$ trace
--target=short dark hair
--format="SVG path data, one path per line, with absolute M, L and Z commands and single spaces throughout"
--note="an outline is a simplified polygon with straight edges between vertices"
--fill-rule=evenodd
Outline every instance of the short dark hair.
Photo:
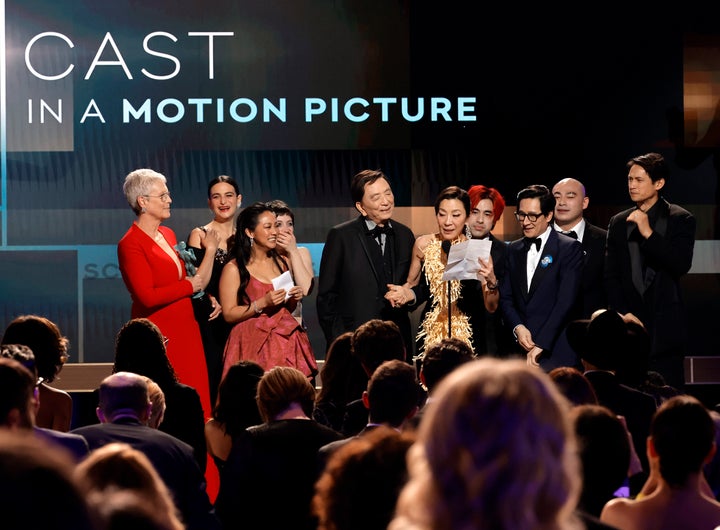
M 394 359 L 405 360 L 405 347 L 401 332 L 397 324 L 391 321 L 378 319 L 371 319 L 358 327 L 353 334 L 351 341 L 352 354 L 356 356 L 368 374 L 371 375 L 379 365 L 385 361 Z
M 374 182 L 379 179 L 384 179 L 390 184 L 389 178 L 380 170 L 376 170 L 364 170 L 356 174 L 352 179 L 350 188 L 353 204 L 357 203 L 362 201 L 365 191 L 365 186 Z
M 474 352 L 468 343 L 460 339 L 454 337 L 450 337 L 429 345 L 421 359 L 420 369 L 424 383 L 430 393 L 444 377 L 460 365 L 461 365 L 474 359 Z
M 270 201 L 266 203 L 269 208 L 278 216 L 283 215 L 288 215 L 294 223 L 295 219 L 294 214 L 290 208 L 287 203 L 279 199 L 275 199 Z
M 31 314 L 18 316 L 7 327 L 2 339 L 2 344 L 12 343 L 17 344 L 23 344 L 29 347 L 35 356 L 38 375 L 48 382 L 52 382 L 60 371 L 67 358 L 69 341 L 61 332 L 58 326 L 46 317 Z
M 631 159 L 626 164 L 626 166 L 629 170 L 633 165 L 637 165 L 643 168 L 654 183 L 662 178 L 667 184 L 669 177 L 669 168 L 664 158 L 661 154 L 652 152 L 637 156 Z
M 544 185 L 534 184 L 536 185 L 531 185 L 521 190 L 517 195 L 517 203 L 518 207 L 522 199 L 527 199 L 538 198 L 539 200 L 542 214 L 546 215 L 554 211 L 556 200 L 549 188 Z
M 16 360 L 26 368 L 31 371 L 36 378 L 37 376 L 37 368 L 34 354 L 29 346 L 21 344 L 2 344 L 0 347 L 0 357 L 3 357 Z
M 715 426 L 708 410 L 697 398 L 689 395 L 680 395 L 671 397 L 661 404 L 653 418 L 650 429 L 650 436 L 660 461 L 660 474 L 671 487 L 684 484 L 690 474 L 701 471 L 705 460 L 709 453 L 715 440 Z
M 417 379 L 414 367 L 403 361 L 397 359 L 384 362 L 375 370 L 368 383 L 367 389 L 369 408 L 369 420 L 374 423 L 386 423 L 394 427 L 400 427 L 417 405 L 419 398 Z
M 438 213 L 440 204 L 443 200 L 448 200 L 457 199 L 463 204 L 466 215 L 470 214 L 471 207 L 469 195 L 467 191 L 457 186 L 449 186 L 440 192 L 436 199 L 434 206 L 434 210 L 436 214 Z
M 20 410 L 23 414 L 27 413 L 28 404 L 35 385 L 35 377 L 19 362 L 13 359 L 2 357 L 0 360 L 0 425 L 4 424 L 10 411 L 14 409 Z

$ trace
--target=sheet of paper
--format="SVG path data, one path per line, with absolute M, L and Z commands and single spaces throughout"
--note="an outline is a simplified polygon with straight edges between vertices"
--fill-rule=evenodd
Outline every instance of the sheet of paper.
M 272 284 L 275 290 L 282 289 L 286 289 L 285 301 L 290 297 L 289 291 L 294 285 L 293 279 L 290 271 L 286 271 L 277 277 L 272 279 Z
M 478 258 L 485 260 L 489 259 L 492 243 L 489 239 L 481 240 L 472 239 L 453 245 L 450 248 L 446 267 L 442 279 L 443 281 L 456 280 L 463 280 L 467 279 L 474 280 L 478 279 L 478 272 L 480 267 Z

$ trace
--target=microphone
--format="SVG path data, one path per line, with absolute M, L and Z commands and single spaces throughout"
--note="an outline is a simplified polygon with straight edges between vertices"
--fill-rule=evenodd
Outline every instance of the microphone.
M 451 307 L 451 282 L 449 279 L 447 282 L 447 297 L 448 319 L 448 338 L 451 338 L 452 334 L 451 323 L 452 308 Z M 449 253 L 451 245 L 451 241 L 447 240 L 443 240 L 441 244 L 442 250 L 446 257 L 449 256 Z

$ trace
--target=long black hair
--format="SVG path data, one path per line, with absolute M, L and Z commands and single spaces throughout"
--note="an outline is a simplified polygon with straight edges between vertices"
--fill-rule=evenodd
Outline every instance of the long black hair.
M 250 280 L 250 273 L 246 268 L 251 256 L 252 239 L 245 233 L 245 230 L 254 231 L 259 222 L 259 218 L 263 213 L 268 212 L 274 213 L 272 209 L 265 203 L 261 202 L 256 202 L 242 210 L 237 219 L 236 228 L 235 244 L 233 248 L 233 254 L 236 260 L 240 276 L 240 284 L 237 293 L 238 303 L 250 305 L 250 299 L 246 291 L 247 286 Z M 276 249 L 269 249 L 268 256 L 272 258 L 280 271 L 285 271 L 289 268 L 285 259 L 277 253 Z

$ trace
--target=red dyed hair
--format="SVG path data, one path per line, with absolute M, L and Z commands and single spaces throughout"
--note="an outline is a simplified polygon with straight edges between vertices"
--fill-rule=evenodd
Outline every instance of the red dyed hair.
M 471 208 L 475 208 L 482 199 L 490 199 L 493 204 L 494 223 L 498 221 L 504 210 L 505 206 L 505 200 L 498 190 L 481 185 L 473 185 L 468 191 L 471 202 Z

